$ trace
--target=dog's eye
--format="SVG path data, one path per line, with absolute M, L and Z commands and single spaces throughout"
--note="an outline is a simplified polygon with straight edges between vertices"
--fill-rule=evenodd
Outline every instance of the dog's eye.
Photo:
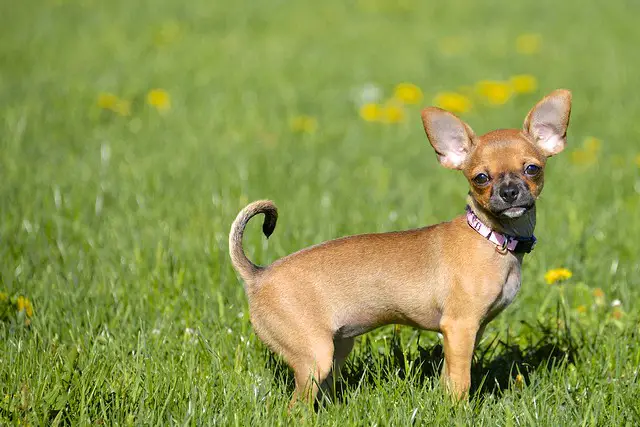
M 483 173 L 480 173 L 474 177 L 473 180 L 477 185 L 483 185 L 487 184 L 490 180 L 489 176 L 487 174 Z
M 540 167 L 536 165 L 530 164 L 531 165 L 526 166 L 525 171 L 524 171 L 526 175 L 531 176 L 537 176 L 541 169 Z

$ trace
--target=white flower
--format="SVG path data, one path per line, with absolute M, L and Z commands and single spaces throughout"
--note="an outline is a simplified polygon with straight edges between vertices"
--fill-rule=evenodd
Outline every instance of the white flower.
M 33 227 L 30 221 L 26 219 L 23 219 L 22 225 L 24 230 L 28 233 L 30 233 L 33 231 Z
M 102 143 L 100 151 L 101 162 L 103 166 L 107 167 L 111 156 L 111 150 L 110 146 L 106 143 Z
M 330 194 L 326 193 L 322 195 L 321 202 L 321 206 L 326 209 L 330 207 L 332 202 Z
M 60 190 L 58 186 L 54 186 L 54 202 L 57 210 L 61 209 L 62 199 Z
M 616 300 L 612 301 L 611 306 L 614 307 L 618 307 L 622 305 L 622 302 L 618 299 L 614 299 Z
M 359 88 L 353 89 L 353 95 L 354 101 L 357 105 L 361 105 L 370 103 L 374 103 L 378 101 L 382 98 L 382 90 L 376 85 L 372 83 L 367 83 Z

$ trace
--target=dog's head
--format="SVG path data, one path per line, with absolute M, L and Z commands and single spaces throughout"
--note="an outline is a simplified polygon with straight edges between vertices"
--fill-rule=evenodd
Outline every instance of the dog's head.
M 497 217 L 510 218 L 517 218 L 532 208 L 543 187 L 544 181 L 544 169 L 547 158 L 561 152 L 566 144 L 566 133 L 569 122 L 571 106 L 571 93 L 567 90 L 556 90 L 544 98 L 533 107 L 526 117 L 522 131 L 514 129 L 496 130 L 481 136 L 476 136 L 470 127 L 454 115 L 437 107 L 428 107 L 422 111 L 422 118 L 426 134 L 437 155 L 439 162 L 447 168 L 462 170 L 470 184 L 470 194 L 483 208 Z

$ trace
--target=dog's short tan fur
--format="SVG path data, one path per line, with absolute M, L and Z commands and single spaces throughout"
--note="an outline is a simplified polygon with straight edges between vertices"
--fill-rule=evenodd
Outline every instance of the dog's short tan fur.
M 242 249 L 242 233 L 249 219 L 257 214 L 265 214 L 263 230 L 268 238 L 275 227 L 277 210 L 271 201 L 257 201 L 244 208 L 233 223 L 229 239 L 232 262 L 245 283 L 253 326 L 258 336 L 274 351 L 281 354 L 294 371 L 296 388 L 292 401 L 315 399 L 319 384 L 331 382 L 331 371 L 336 371 L 353 347 L 354 337 L 383 325 L 394 323 L 443 332 L 445 360 L 443 376 L 452 393 L 459 397 L 466 395 L 470 386 L 470 369 L 474 348 L 486 324 L 512 301 L 520 286 L 522 254 L 502 251 L 469 226 L 464 215 L 447 222 L 424 228 L 406 231 L 352 236 L 330 241 L 307 248 L 278 260 L 267 267 L 258 267 L 248 260 Z M 426 108 L 422 114 L 425 130 L 441 164 L 449 168 L 462 170 L 470 184 L 468 203 L 477 216 L 494 230 L 516 236 L 532 236 L 535 225 L 535 204 L 522 208 L 515 205 L 498 213 L 493 206 L 491 197 L 514 180 L 531 193 L 522 196 L 535 201 L 543 187 L 543 168 L 548 157 L 562 151 L 566 143 L 566 130 L 569 122 L 571 95 L 567 90 L 557 90 L 543 99 L 528 113 L 523 130 L 498 130 L 476 137 L 470 127 L 453 115 L 435 107 Z M 531 177 L 523 171 L 531 164 L 540 167 L 539 173 Z M 488 183 L 478 184 L 475 179 L 482 172 L 491 179 Z

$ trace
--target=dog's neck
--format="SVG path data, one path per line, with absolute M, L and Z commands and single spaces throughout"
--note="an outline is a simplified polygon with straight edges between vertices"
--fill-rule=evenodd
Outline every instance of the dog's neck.
M 533 236 L 536 223 L 536 209 L 535 205 L 521 216 L 517 218 L 498 218 L 490 212 L 485 209 L 469 194 L 467 197 L 467 203 L 474 213 L 485 225 L 500 233 L 516 237 L 529 237 Z

